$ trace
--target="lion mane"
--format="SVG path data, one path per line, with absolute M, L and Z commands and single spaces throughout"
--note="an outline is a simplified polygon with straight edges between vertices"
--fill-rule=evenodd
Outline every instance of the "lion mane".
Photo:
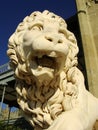
M 15 73 L 16 81 L 15 88 L 16 86 L 17 96 L 17 101 L 21 108 L 26 119 L 36 128 L 44 129 L 48 128 L 57 117 L 62 113 L 70 110 L 78 105 L 78 99 L 79 89 L 77 83 L 76 85 L 76 80 L 74 75 L 77 75 L 77 71 L 79 71 L 77 68 L 77 57 L 78 51 L 77 42 L 73 33 L 72 33 L 67 29 L 67 25 L 65 21 L 60 17 L 49 11 L 46 10 L 41 13 L 36 11 L 31 14 L 31 15 L 24 18 L 23 22 L 21 22 L 18 26 L 16 30 L 13 34 L 9 39 L 8 49 L 7 53 L 10 58 L 10 64 L 13 69 Z M 31 66 L 28 66 L 28 63 L 26 57 L 26 51 L 23 50 L 24 38 L 25 33 L 31 30 L 32 27 L 36 25 L 38 28 L 40 25 L 39 20 L 41 21 L 41 25 L 48 26 L 43 24 L 46 20 L 50 23 L 57 22 L 60 27 L 61 27 L 66 30 L 66 38 L 70 43 L 69 49 L 66 58 L 64 65 L 58 75 L 53 77 L 52 81 L 47 84 L 42 83 L 39 88 L 39 86 L 37 82 L 36 77 L 31 74 L 30 69 Z M 79 76 L 82 74 L 78 75 Z

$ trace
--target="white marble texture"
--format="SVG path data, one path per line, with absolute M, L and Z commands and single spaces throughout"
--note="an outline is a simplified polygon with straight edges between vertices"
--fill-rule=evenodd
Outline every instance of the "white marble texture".
M 60 17 L 46 10 L 41 13 L 37 11 L 32 13 L 30 16 L 25 17 L 23 21 L 18 26 L 16 30 L 9 39 L 8 49 L 7 53 L 10 58 L 11 63 L 11 67 L 12 67 L 15 73 L 16 81 L 17 101 L 21 108 L 23 112 L 25 117 L 30 123 L 35 130 L 92 130 L 93 125 L 96 120 L 98 116 L 98 99 L 96 98 L 85 89 L 84 78 L 81 72 L 77 67 L 77 60 L 78 48 L 76 39 L 73 33 L 68 30 L 66 22 Z

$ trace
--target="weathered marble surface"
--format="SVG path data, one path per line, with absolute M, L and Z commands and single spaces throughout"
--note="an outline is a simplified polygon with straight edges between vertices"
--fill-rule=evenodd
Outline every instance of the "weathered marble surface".
M 62 18 L 48 11 L 41 12 L 35 12 L 25 18 L 18 26 L 15 32 L 9 39 L 8 49 L 7 53 L 10 58 L 11 66 L 15 72 L 16 82 L 17 99 L 18 103 L 23 111 L 25 117 L 32 125 L 36 130 L 45 130 L 43 129 L 50 130 L 92 130 L 93 125 L 98 116 L 98 99 L 89 93 L 85 88 L 84 82 L 84 78 L 81 72 L 77 67 L 77 59 L 78 49 L 77 42 L 73 33 L 68 30 L 66 23 Z

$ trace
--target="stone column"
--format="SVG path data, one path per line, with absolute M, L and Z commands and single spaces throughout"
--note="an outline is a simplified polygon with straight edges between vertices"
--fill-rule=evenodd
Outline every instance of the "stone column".
M 79 22 L 80 29 L 82 41 L 84 54 L 85 61 L 87 74 L 89 89 L 89 90 L 94 96 L 98 97 L 98 51 L 97 47 L 98 41 L 98 29 L 96 25 L 98 18 L 96 20 L 96 17 L 98 17 L 98 13 L 97 13 L 94 18 L 94 15 L 93 18 L 90 12 L 93 11 L 94 14 L 94 7 L 92 10 L 92 6 L 94 6 L 94 1 L 86 0 L 76 0 L 77 11 Z M 97 35 L 97 39 L 95 39 L 95 32 Z M 97 28 L 97 34 L 94 29 Z M 98 9 L 98 3 L 96 8 Z

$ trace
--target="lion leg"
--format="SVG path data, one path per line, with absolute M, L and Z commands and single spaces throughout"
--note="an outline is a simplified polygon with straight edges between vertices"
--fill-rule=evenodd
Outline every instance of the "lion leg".
M 88 120 L 86 116 L 81 111 L 77 110 L 70 110 L 72 111 L 68 111 L 63 113 L 59 116 L 58 117 L 51 125 L 48 129 L 45 130 L 87 130 L 86 127 L 87 129 Z

